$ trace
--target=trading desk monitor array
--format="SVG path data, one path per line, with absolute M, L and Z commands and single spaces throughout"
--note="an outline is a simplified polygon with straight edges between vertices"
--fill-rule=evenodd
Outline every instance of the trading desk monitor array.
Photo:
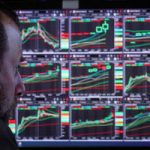
M 59 143 L 66 145 L 70 145 L 75 143 L 79 145 L 88 144 L 96 142 L 99 145 L 105 142 L 137 142 L 150 141 L 150 11 L 147 9 L 98 9 L 94 10 L 16 10 L 19 16 L 21 28 L 21 35 L 23 46 L 23 56 L 25 59 L 20 66 L 20 70 L 21 76 L 26 88 L 26 93 L 19 98 L 16 110 L 9 121 L 9 125 L 15 136 L 20 147 L 29 146 L 50 146 Z

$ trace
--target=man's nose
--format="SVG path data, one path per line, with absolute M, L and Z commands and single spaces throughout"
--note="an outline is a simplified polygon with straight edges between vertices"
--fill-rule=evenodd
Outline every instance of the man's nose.
M 15 90 L 15 95 L 18 96 L 22 96 L 20 95 L 24 94 L 25 90 L 25 87 L 20 75 L 20 73 L 18 73 L 18 78 Z

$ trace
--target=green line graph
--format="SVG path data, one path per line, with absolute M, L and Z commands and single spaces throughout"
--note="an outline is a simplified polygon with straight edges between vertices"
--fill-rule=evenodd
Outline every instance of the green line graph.
M 98 19 L 98 18 L 96 19 L 88 19 L 72 20 L 72 34 L 71 32 L 72 37 L 71 46 L 73 49 L 82 48 L 103 48 L 107 47 L 112 48 L 113 46 L 113 42 L 110 40 L 113 40 L 112 36 L 110 39 L 111 33 L 113 34 L 112 26 L 113 22 L 113 20 L 109 18 L 102 19 Z M 106 39 L 109 38 L 109 41 Z
M 71 124 L 73 130 L 74 128 L 74 130 L 77 129 L 86 128 L 98 126 L 106 126 L 104 127 L 109 126 L 113 126 L 113 123 L 112 114 L 111 112 L 108 116 L 103 119 L 99 120 L 92 120 L 94 121 L 87 120 L 83 122 L 84 121 L 78 120 L 80 121 L 76 123 L 76 122 Z
M 150 74 L 146 73 L 145 75 L 136 76 L 133 78 L 134 77 L 130 77 L 128 83 L 125 87 L 125 92 L 128 93 L 129 92 L 137 86 L 146 81 L 150 83 Z
M 21 38 L 23 42 L 23 46 L 25 44 L 32 39 L 38 36 L 45 42 L 43 43 L 47 43 L 48 45 L 53 47 L 54 48 L 58 48 L 59 46 L 59 40 L 57 36 L 53 35 L 46 30 L 48 29 L 44 29 L 46 28 L 39 22 L 38 22 L 33 25 L 26 28 L 23 28 L 21 34 Z M 36 38 L 35 40 L 37 40 Z
M 60 69 L 58 65 L 55 71 L 48 70 L 47 72 L 43 73 L 36 73 L 32 75 L 25 77 L 23 77 L 23 81 L 25 84 L 32 83 L 36 83 L 43 82 L 49 80 L 55 79 L 58 80 L 60 73 Z
M 19 109 L 19 121 L 17 129 L 17 132 L 16 132 L 18 136 L 23 133 L 25 132 L 25 130 L 31 127 L 34 128 L 40 128 L 39 124 L 42 123 L 43 123 L 43 126 L 44 124 L 46 128 L 46 123 L 44 122 L 48 121 L 52 121 L 54 119 L 59 122 L 60 114 L 57 112 L 58 111 L 52 108 L 50 108 L 44 109 L 46 108 L 40 109 L 37 107 L 35 107 L 37 108 L 32 110 L 32 108 L 30 109 Z M 26 114 L 26 116 L 22 116 L 21 114 Z M 29 112 L 31 112 L 30 116 L 29 113 Z M 27 114 L 28 111 L 28 116 Z M 57 123 L 52 123 L 55 124 Z M 33 114 L 34 112 L 34 116 Z M 50 126 L 49 127 L 50 129 Z

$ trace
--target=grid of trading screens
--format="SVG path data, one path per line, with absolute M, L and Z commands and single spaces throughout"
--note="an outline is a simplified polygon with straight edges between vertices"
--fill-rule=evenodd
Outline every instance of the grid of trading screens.
M 140 141 L 150 141 L 150 76 L 150 11 L 146 9 L 99 9 L 94 10 L 16 10 L 19 16 L 21 27 L 21 35 L 23 46 L 23 56 L 26 60 L 21 63 L 20 70 L 21 76 L 26 88 L 26 93 L 19 98 L 16 110 L 9 122 L 9 126 L 15 135 L 20 147 L 25 145 L 36 146 L 37 144 L 49 146 L 54 143 L 61 142 L 66 144 L 73 142 L 79 141 L 81 145 L 84 143 L 96 142 L 101 143 L 107 141 Z

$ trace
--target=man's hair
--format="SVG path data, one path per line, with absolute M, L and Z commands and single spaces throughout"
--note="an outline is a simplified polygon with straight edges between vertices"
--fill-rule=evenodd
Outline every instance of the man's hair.
M 7 37 L 6 33 L 5 28 L 2 22 L 3 22 L 2 14 L 4 14 L 9 17 L 13 22 L 14 20 L 14 22 L 18 27 L 19 29 L 19 20 L 15 12 L 6 6 L 4 2 L 1 1 L 0 4 L 0 63 L 3 57 L 4 51 L 6 51 L 8 47 L 7 46 Z

